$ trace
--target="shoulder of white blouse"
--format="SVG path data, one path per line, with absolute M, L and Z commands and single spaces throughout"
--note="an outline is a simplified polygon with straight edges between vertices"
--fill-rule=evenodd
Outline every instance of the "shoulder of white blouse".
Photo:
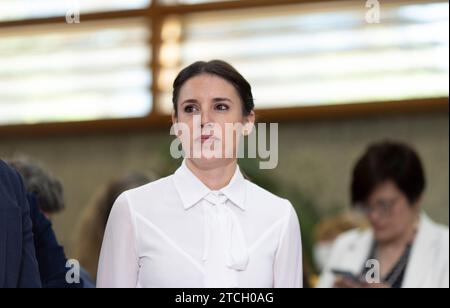
M 130 190 L 126 191 L 128 198 L 132 198 L 141 196 L 144 194 L 146 195 L 151 194 L 155 194 L 156 197 L 161 196 L 162 191 L 168 188 L 172 184 L 171 177 L 173 176 L 169 176 L 154 181 L 138 187 Z
M 291 212 L 294 208 L 291 202 L 287 199 L 282 198 L 263 188 L 249 181 L 245 181 L 247 182 L 247 194 L 253 199 L 261 205 L 267 206 L 271 210 L 284 213 L 285 217 L 290 215 Z

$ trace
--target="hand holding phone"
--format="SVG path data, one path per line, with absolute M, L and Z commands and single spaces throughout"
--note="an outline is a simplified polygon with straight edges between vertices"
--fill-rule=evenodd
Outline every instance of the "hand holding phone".
M 362 286 L 364 283 L 359 277 L 348 271 L 333 269 L 332 272 L 335 276 L 347 283 L 342 283 L 345 285 L 352 286 L 354 287 L 358 285 Z

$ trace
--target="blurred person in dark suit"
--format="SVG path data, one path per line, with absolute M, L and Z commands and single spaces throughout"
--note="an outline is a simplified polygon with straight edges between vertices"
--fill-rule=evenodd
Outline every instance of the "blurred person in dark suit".
M 49 218 L 52 214 L 61 211 L 64 207 L 63 185 L 59 180 L 36 163 L 26 158 L 16 158 L 6 162 L 19 172 L 23 178 L 25 186 L 27 190 L 27 197 L 30 207 L 31 218 L 33 224 L 34 244 L 39 268 L 41 283 L 44 288 L 75 288 L 88 287 L 90 279 L 82 273 L 82 269 L 80 269 L 80 279 L 72 283 L 65 278 L 70 268 L 66 267 L 67 263 L 67 259 L 63 247 L 59 245 L 58 241 Z
M 32 223 L 30 217 L 30 211 L 25 188 L 22 182 L 20 175 L 0 160 L 0 288 L 37 288 L 41 287 L 40 277 L 33 242 Z

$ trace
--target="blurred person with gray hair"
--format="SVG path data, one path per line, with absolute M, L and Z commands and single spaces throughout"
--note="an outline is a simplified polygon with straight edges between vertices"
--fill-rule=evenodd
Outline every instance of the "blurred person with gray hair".
M 28 202 L 30 206 L 30 214 L 33 226 L 34 242 L 36 256 L 38 263 L 41 283 L 43 288 L 80 288 L 89 286 L 89 278 L 83 274 L 81 269 L 73 283 L 66 280 L 66 275 L 71 268 L 67 267 L 67 259 L 63 247 L 59 245 L 58 241 L 52 227 L 52 224 L 49 218 L 52 214 L 62 211 L 64 207 L 63 185 L 58 179 L 34 162 L 27 158 L 15 158 L 6 162 L 22 176 L 26 190 Z
M 63 193 L 63 186 L 60 180 L 41 167 L 41 166 L 29 159 L 24 157 L 17 157 L 8 161 L 9 164 L 21 174 L 28 192 L 35 195 L 39 208 L 44 215 L 49 219 L 55 214 L 62 212 L 65 208 L 65 205 Z

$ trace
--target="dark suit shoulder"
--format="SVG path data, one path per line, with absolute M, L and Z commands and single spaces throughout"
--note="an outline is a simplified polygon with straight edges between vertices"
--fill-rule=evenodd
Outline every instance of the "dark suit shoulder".
M 14 182 L 14 184 L 17 184 L 18 178 L 17 172 L 4 162 L 5 161 L 0 160 L 0 181 L 4 184 L 8 184 L 8 182 Z
M 12 199 L 19 199 L 23 191 L 23 184 L 21 179 L 17 171 L 16 171 L 0 159 L 0 195 L 4 196 L 5 195 Z

